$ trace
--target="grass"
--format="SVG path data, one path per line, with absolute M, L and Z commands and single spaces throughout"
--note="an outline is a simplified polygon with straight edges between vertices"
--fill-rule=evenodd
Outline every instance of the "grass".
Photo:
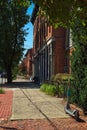
M 4 94 L 5 92 L 1 87 L 0 90 L 0 94 Z

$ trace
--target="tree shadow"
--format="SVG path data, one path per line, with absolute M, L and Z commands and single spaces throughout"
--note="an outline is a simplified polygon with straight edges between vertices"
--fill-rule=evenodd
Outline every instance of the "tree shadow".
M 27 98 L 32 104 L 33 105 L 34 105 L 37 110 L 46 118 L 44 119 L 48 119 L 47 120 L 54 129 L 55 130 L 59 130 L 56 126 L 46 114 L 34 103 L 36 102 L 34 102 L 27 96 L 25 92 L 21 89 L 21 90 Z
M 6 130 L 19 130 L 16 128 L 3 126 L 0 126 L 0 128 L 2 128 Z
M 80 122 L 81 123 L 86 123 L 86 121 L 80 118 L 79 117 L 76 121 Z
M 4 83 L 2 87 L 11 88 L 32 88 L 33 89 L 38 88 L 39 89 L 40 88 L 40 84 L 36 84 L 33 82 L 29 82 L 31 81 L 27 82 L 29 81 L 15 81 L 9 84 L 7 83 Z

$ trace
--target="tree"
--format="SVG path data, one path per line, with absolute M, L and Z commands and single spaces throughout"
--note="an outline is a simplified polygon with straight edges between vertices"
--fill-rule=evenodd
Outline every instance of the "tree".
M 74 90 L 73 101 L 83 108 L 86 115 L 87 113 L 87 40 L 83 37 L 86 37 L 87 35 L 87 24 L 85 27 L 81 22 L 81 20 L 77 19 L 76 18 L 74 22 L 75 24 L 72 28 L 72 32 L 73 40 L 75 51 L 73 51 L 71 58 L 72 73 L 74 77 L 75 84 L 73 86 Z
M 23 29 L 24 25 L 29 22 L 29 17 L 26 13 L 27 9 L 28 9 L 29 5 L 27 5 L 23 6 L 19 1 L 15 0 L 0 0 L 0 65 L 3 66 L 4 69 L 7 73 L 7 77 L 8 83 L 12 82 L 12 74 L 13 70 L 17 65 L 19 62 L 23 54 L 24 46 L 25 35 L 28 34 L 25 32 L 27 31 Z
M 87 4 L 87 0 L 48 0 L 50 1 L 46 0 L 33 0 L 36 4 L 40 6 L 41 10 L 41 14 L 49 18 L 49 22 L 55 27 L 62 26 L 69 26 L 73 23 L 73 19 L 76 17 L 80 19 L 81 19 L 82 23 L 83 22 L 87 21 L 87 8 L 86 10 Z
M 59 26 L 65 26 L 63 27 L 69 26 L 73 24 L 73 19 L 77 17 L 78 18 L 79 18 L 84 24 L 86 20 L 87 22 L 87 0 L 65 0 L 67 1 L 63 0 L 48 0 L 50 1 L 46 0 L 22 0 L 20 3 L 20 4 L 25 5 L 25 1 L 29 2 L 30 3 L 34 2 L 36 4 L 40 7 L 39 13 L 49 19 L 49 21 L 51 24 L 52 25 L 57 28 Z

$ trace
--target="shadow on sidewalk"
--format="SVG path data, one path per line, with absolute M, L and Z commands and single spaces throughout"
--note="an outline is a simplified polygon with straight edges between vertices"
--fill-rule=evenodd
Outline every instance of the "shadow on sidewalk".
M 38 88 L 39 90 L 40 86 L 39 84 L 36 84 L 33 82 L 28 81 L 30 82 L 27 81 L 14 81 L 10 84 L 6 83 L 2 85 L 4 86 L 1 87 L 12 88 L 26 88 L 24 89 L 28 88 L 32 88 L 33 89 Z
M 0 128 L 2 128 L 6 130 L 19 130 L 16 128 L 3 126 L 0 126 Z
M 86 123 L 86 121 L 80 118 L 78 118 L 77 121 L 81 123 Z

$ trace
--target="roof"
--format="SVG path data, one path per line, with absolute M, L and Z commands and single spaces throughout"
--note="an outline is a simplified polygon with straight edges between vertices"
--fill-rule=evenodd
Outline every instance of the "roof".
M 25 55 L 26 57 L 31 50 L 32 52 L 32 48 L 28 49 Z

